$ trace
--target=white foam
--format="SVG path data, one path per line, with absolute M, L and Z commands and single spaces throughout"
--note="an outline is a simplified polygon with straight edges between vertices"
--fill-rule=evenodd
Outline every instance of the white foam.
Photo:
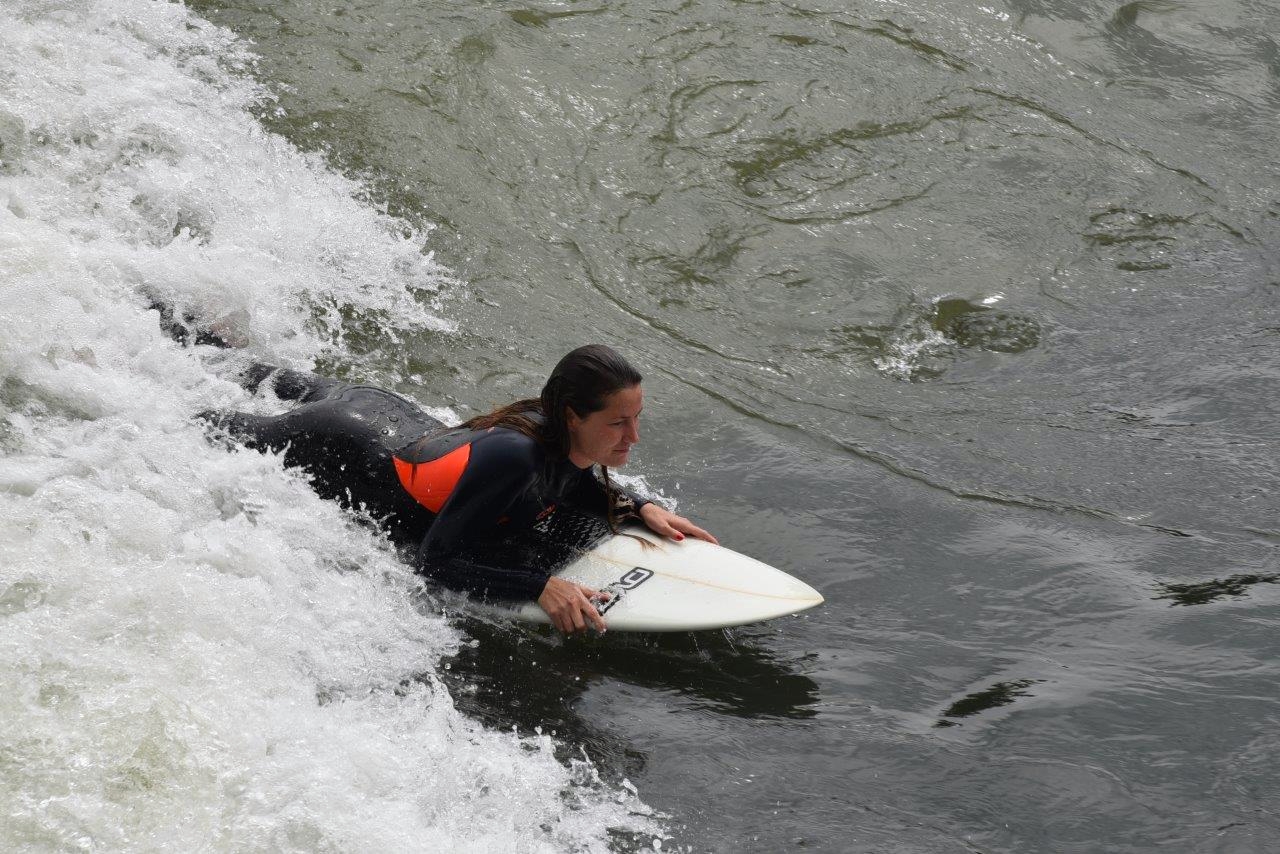
M 884 354 L 873 359 L 873 365 L 884 374 L 899 380 L 910 381 L 919 374 L 926 360 L 938 353 L 945 352 L 953 342 L 941 333 L 927 325 L 928 321 L 924 320 L 900 327 L 886 343 Z
M 358 202 L 358 187 L 260 129 L 248 112 L 263 92 L 241 72 L 250 58 L 228 33 L 200 20 L 179 5 L 140 0 L 94 3 L 10 2 L 0 7 L 0 439 L 0 788 L 2 850 L 607 850 L 609 827 L 659 830 L 634 794 L 602 784 L 587 766 L 566 767 L 553 758 L 549 740 L 488 731 L 458 713 L 430 671 L 459 641 L 450 625 L 416 604 L 418 582 L 384 545 L 269 456 L 212 447 L 189 416 L 201 408 L 240 401 L 242 393 L 161 334 L 143 291 L 237 320 L 256 353 L 304 369 L 327 348 L 342 348 L 342 312 L 372 315 L 402 334 L 450 326 L 433 313 L 432 297 L 450 281 L 422 250 L 424 236 Z

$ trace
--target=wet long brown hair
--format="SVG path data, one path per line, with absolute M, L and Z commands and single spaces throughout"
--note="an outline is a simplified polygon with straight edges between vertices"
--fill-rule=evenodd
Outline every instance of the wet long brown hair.
M 643 377 L 627 360 L 610 347 L 600 344 L 589 344 L 575 349 L 563 357 L 553 369 L 538 398 L 519 400 L 464 422 L 462 426 L 472 429 L 504 427 L 518 431 L 538 441 L 552 460 L 562 460 L 568 457 L 572 444 L 567 422 L 568 410 L 582 419 L 605 408 L 609 395 L 640 384 Z M 614 493 L 606 466 L 600 465 L 607 498 L 607 519 L 612 530 L 617 531 L 614 509 Z

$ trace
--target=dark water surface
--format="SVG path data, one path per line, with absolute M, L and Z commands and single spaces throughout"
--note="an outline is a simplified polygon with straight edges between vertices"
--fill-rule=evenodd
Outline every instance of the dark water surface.
M 349 369 L 466 413 L 533 391 L 557 356 L 584 340 L 612 341 L 646 373 L 646 422 L 634 469 L 733 547 L 805 577 L 828 598 L 816 613 L 723 634 L 571 641 L 479 623 L 449 671 L 457 704 L 498 728 L 547 726 L 669 815 L 675 844 L 701 851 L 1266 851 L 1280 838 L 1277 438 L 1280 362 L 1280 167 L 1280 10 L 1271 2 L 947 2 L 458 3 L 399 0 L 256 3 L 197 0 L 192 7 L 250 39 L 278 102 L 263 109 L 267 126 L 366 181 L 373 200 L 414 224 L 437 224 L 431 245 L 462 282 L 444 307 L 461 331 L 391 341 L 374 317 L 351 317 Z

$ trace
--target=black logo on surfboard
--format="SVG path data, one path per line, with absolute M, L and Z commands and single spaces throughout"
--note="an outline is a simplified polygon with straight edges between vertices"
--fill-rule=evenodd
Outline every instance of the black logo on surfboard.
M 633 590 L 641 585 L 654 576 L 654 571 L 638 566 L 632 568 L 616 581 L 606 586 L 604 590 L 613 594 L 611 598 L 597 606 L 598 613 L 603 615 L 621 601 L 626 592 Z

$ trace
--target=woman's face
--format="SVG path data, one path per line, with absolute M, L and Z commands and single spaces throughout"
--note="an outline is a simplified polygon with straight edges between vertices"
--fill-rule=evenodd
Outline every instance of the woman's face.
M 595 463 L 610 467 L 619 467 L 627 462 L 631 447 L 639 441 L 638 419 L 643 406 L 643 394 L 639 384 L 615 392 L 606 398 L 604 408 L 583 418 L 575 414 L 571 408 L 567 411 L 567 424 L 570 435 L 570 460 L 581 469 Z

